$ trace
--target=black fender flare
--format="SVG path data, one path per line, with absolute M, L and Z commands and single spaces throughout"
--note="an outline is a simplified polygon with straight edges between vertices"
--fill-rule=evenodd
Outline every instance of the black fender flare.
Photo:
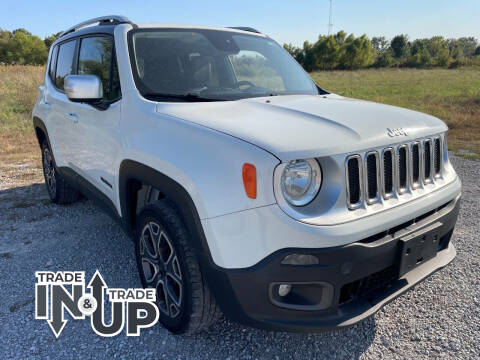
M 36 135 L 40 148 L 44 140 L 46 140 L 50 149 L 52 149 L 47 129 L 43 121 L 38 117 L 34 116 L 33 119 L 33 125 L 35 133 L 35 135 Z
M 123 160 L 119 169 L 119 195 L 123 226 L 127 233 L 133 236 L 135 229 L 136 207 L 136 197 L 134 194 L 138 191 L 140 184 L 147 184 L 159 190 L 165 197 L 173 202 L 192 239 L 191 244 L 202 262 L 214 263 L 210 253 L 208 245 L 196 207 L 191 197 L 185 188 L 180 184 L 171 178 L 160 172 L 148 166 L 133 160 Z

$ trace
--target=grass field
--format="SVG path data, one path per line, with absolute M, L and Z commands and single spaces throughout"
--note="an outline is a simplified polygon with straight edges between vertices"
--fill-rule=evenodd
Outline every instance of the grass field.
M 318 84 L 328 90 L 349 97 L 358 98 L 409 108 L 433 115 L 445 121 L 449 127 L 449 149 L 454 150 L 462 150 L 459 154 L 468 157 L 479 157 L 480 153 L 480 69 L 476 68 L 422 70 L 416 69 L 395 69 L 347 71 L 318 72 L 311 74 Z
M 450 70 L 438 69 L 431 70 L 401 69 L 318 72 L 312 74 L 313 78 L 325 89 L 345 96 L 370 100 L 400 106 L 425 112 L 443 119 L 450 126 L 449 139 L 449 147 L 464 156 L 473 158 L 480 157 L 480 70 L 476 67 Z M 37 88 L 43 78 L 44 68 L 31 66 L 0 66 L 0 181 L 10 176 L 41 179 L 39 153 L 31 122 L 31 110 L 37 97 Z M 31 169 L 26 171 L 20 169 Z
M 42 180 L 40 154 L 32 126 L 31 112 L 37 96 L 37 88 L 43 79 L 44 68 L 32 66 L 0 66 L 0 183 L 10 183 L 15 177 L 15 183 L 20 185 Z

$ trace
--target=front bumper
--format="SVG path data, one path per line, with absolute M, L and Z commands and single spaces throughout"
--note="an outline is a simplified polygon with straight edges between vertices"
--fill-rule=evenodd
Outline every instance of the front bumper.
M 386 304 L 437 270 L 448 264 L 456 256 L 456 250 L 450 241 L 457 218 L 460 204 L 460 195 L 453 200 L 431 211 L 401 225 L 371 237 L 343 246 L 316 249 L 304 248 L 290 248 L 279 250 L 252 267 L 240 269 L 225 269 L 215 266 L 209 268 L 208 278 L 217 300 L 224 313 L 233 320 L 249 326 L 277 330 L 300 331 L 318 331 L 349 326 L 373 314 Z M 312 283 L 327 284 L 332 291 L 327 291 L 330 297 L 328 307 L 321 310 L 309 310 L 305 307 L 296 308 L 287 308 L 275 303 L 274 283 Z M 406 270 L 404 258 L 405 242 L 411 238 L 435 242 L 435 257 L 422 261 Z M 281 264 L 282 260 L 289 254 L 308 254 L 319 258 L 319 264 L 299 266 Z

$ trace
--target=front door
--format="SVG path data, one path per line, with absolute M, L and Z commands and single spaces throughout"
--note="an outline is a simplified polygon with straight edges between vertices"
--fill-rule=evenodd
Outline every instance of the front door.
M 64 78 L 68 75 L 73 74 L 76 45 L 76 40 L 71 40 L 55 46 L 52 52 L 52 58 L 49 70 L 49 75 L 47 79 L 49 83 L 45 88 L 44 98 L 44 102 L 47 109 L 46 116 L 44 120 L 49 133 L 50 144 L 58 167 L 69 167 L 73 159 L 72 147 L 71 146 L 73 138 L 72 117 L 72 107 L 73 103 L 68 99 L 63 89 Z
M 119 129 L 121 102 L 120 85 L 113 44 L 113 37 L 109 35 L 96 35 L 79 39 L 79 43 L 77 74 L 92 74 L 99 77 L 103 86 L 103 100 L 95 104 L 73 103 L 72 113 L 74 117 L 73 130 L 75 137 L 73 144 L 73 164 L 76 171 L 89 182 L 115 203 L 116 184 L 115 179 L 116 173 L 115 166 L 120 147 L 119 139 L 120 139 Z

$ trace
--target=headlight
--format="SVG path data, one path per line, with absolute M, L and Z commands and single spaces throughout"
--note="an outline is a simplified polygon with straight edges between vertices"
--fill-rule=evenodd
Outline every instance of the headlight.
M 285 167 L 282 174 L 281 183 L 282 192 L 286 200 L 293 206 L 303 206 L 311 202 L 317 194 L 320 188 L 322 180 L 322 176 L 321 169 L 318 163 L 315 159 L 308 159 L 304 160 L 297 160 L 289 162 Z

